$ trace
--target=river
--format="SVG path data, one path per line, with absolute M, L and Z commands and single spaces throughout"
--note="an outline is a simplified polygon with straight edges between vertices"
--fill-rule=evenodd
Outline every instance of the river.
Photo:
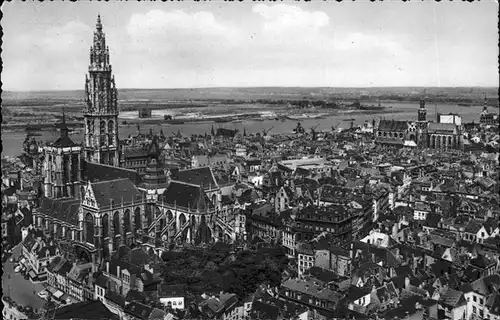
M 144 134 L 152 128 L 156 133 L 163 129 L 165 135 L 170 135 L 179 131 L 185 135 L 210 133 L 212 126 L 216 129 L 220 127 L 231 129 L 237 129 L 243 132 L 244 127 L 249 134 L 271 129 L 270 132 L 279 133 L 290 132 L 296 127 L 298 120 L 287 120 L 283 122 L 274 120 L 254 121 L 244 121 L 240 123 L 215 123 L 211 122 L 201 123 L 186 123 L 181 125 L 163 124 L 141 124 L 141 130 Z M 330 116 L 320 119 L 309 119 L 300 121 L 303 127 L 307 130 L 317 125 L 316 130 L 329 130 L 332 126 L 336 125 L 340 128 L 345 128 L 350 126 L 350 122 L 342 120 L 354 118 L 354 125 L 360 125 L 366 121 L 371 121 L 376 118 L 381 118 L 399 120 L 415 120 L 417 115 L 418 104 L 412 103 L 388 103 L 393 108 L 387 109 L 387 112 L 374 114 L 363 114 L 362 112 L 344 113 Z M 451 113 L 456 113 L 462 116 L 462 123 L 466 122 L 479 121 L 479 115 L 482 109 L 482 106 L 459 106 L 451 104 L 444 104 L 434 105 L 427 105 L 427 119 L 435 121 L 436 117 L 436 110 L 440 113 L 444 114 Z M 22 151 L 22 145 L 27 133 L 21 131 L 15 132 L 2 130 L 2 156 L 18 156 Z M 137 135 L 137 127 L 134 123 L 130 125 L 120 125 L 119 132 L 120 138 L 124 139 L 131 135 Z M 60 134 L 56 131 L 42 131 L 40 136 L 35 138 L 39 141 L 55 141 Z M 71 135 L 71 139 L 78 143 L 83 141 L 83 132 Z M 161 111 L 166 114 L 169 111 Z M 126 116 L 122 118 L 130 118 Z

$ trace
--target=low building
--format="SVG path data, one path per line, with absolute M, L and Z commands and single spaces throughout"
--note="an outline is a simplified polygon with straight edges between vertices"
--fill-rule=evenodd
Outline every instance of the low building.
M 158 296 L 160 303 L 167 307 L 174 309 L 178 309 L 182 310 L 186 308 L 185 301 L 185 290 L 184 286 L 180 285 L 170 285 L 162 283 L 158 285 Z
M 49 263 L 59 252 L 58 248 L 53 241 L 48 239 L 43 236 L 42 232 L 31 230 L 23 241 L 22 253 L 24 257 L 24 263 L 27 269 L 27 273 L 32 281 L 43 281 L 47 280 L 47 271 L 46 269 Z
M 476 280 L 469 284 L 464 284 L 461 289 L 464 295 L 467 305 L 466 312 L 467 310 L 466 318 L 470 320 L 473 316 L 477 319 L 499 319 L 500 299 L 500 295 L 495 288 L 500 288 L 500 275 L 496 274 Z
M 315 279 L 289 279 L 282 283 L 279 294 L 282 299 L 300 304 L 313 309 L 332 312 L 336 310 L 342 297 L 340 294 L 330 289 L 324 284 L 314 280 Z

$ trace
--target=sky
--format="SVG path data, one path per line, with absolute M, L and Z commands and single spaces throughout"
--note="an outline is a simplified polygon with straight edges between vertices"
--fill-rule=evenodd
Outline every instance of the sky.
M 110 59 L 118 88 L 262 87 L 267 86 L 334 87 L 434 86 L 438 87 L 471 86 L 498 86 L 498 4 L 492 0 L 471 3 L 459 1 L 451 2 L 355 2 L 315 1 L 306 3 L 293 1 L 273 2 L 253 2 L 248 0 L 232 3 L 215 0 L 204 2 L 185 0 L 181 2 L 53 2 L 14 2 L 1 5 L 4 16 L 1 22 L 4 31 L 2 50 L 3 70 L 1 75 L 4 90 L 32 91 L 43 90 L 83 90 L 97 15 L 100 14 L 110 51 Z

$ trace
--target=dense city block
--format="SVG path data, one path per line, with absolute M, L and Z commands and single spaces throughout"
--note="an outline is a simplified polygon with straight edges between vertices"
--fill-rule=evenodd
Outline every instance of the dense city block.
M 459 114 L 434 114 L 427 104 L 425 91 L 414 104 L 414 118 L 403 120 L 379 119 L 341 129 L 332 123 L 332 130 L 324 131 L 298 123 L 294 132 L 244 132 L 215 124 L 210 131 L 188 136 L 173 128 L 171 133 L 140 130 L 126 139 L 120 139 L 118 94 L 100 16 L 95 27 L 88 72 L 85 78 L 85 108 L 81 111 L 84 138 L 80 144 L 72 140 L 64 111 L 58 124 L 59 138 L 47 144 L 28 133 L 19 158 L 2 157 L 2 210 L 3 314 L 6 319 L 125 319 L 132 320 L 217 319 L 226 320 L 399 319 L 500 320 L 500 276 L 499 117 L 488 99 L 474 122 L 465 122 Z M 141 118 L 151 117 L 151 111 L 140 111 Z

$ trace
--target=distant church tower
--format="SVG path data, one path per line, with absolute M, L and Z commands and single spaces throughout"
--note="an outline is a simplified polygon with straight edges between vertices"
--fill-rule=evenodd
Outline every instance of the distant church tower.
M 420 107 L 418 111 L 418 122 L 427 122 L 427 111 L 425 107 L 425 100 L 422 98 L 420 101 Z
M 418 118 L 416 123 L 417 129 L 417 145 L 422 148 L 427 148 L 428 143 L 427 138 L 427 129 L 428 125 L 427 116 L 427 111 L 425 107 L 425 101 L 423 97 L 420 100 L 420 107 L 418 110 Z
M 85 90 L 85 106 L 83 111 L 85 124 L 84 151 L 84 156 L 86 161 L 93 162 L 115 166 L 119 166 L 119 158 L 120 152 L 119 147 L 118 124 L 118 119 L 117 90 L 115 84 L 114 76 L 112 76 L 112 68 L 109 62 L 109 49 L 106 45 L 105 39 L 105 35 L 102 31 L 102 26 L 100 16 L 98 16 L 94 38 L 93 45 L 90 49 L 90 58 L 89 73 L 86 77 Z

